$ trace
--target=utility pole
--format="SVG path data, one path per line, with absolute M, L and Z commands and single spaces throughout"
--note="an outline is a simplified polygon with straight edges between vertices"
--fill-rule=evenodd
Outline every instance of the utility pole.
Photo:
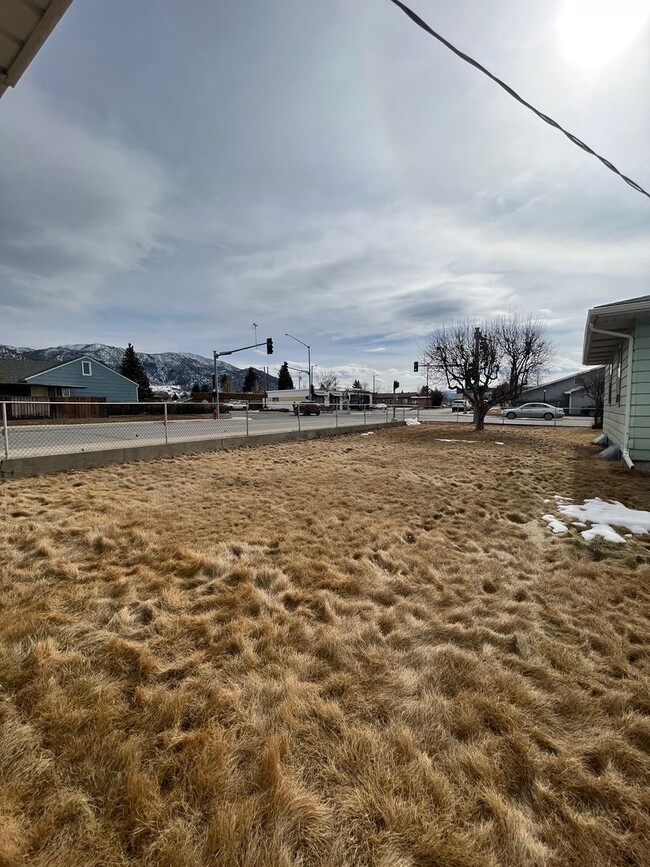
M 478 390 L 479 380 L 479 363 L 480 353 L 481 337 L 482 337 L 480 328 L 476 326 L 474 333 L 474 342 L 473 365 L 473 385 L 475 390 Z

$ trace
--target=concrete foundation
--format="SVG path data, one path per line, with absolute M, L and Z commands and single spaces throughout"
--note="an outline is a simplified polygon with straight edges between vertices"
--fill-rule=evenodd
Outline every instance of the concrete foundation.
M 246 447 L 253 447 L 273 443 L 307 440 L 349 434 L 360 434 L 368 431 L 403 425 L 403 421 L 363 426 L 357 425 L 262 434 L 246 436 L 139 446 L 96 451 L 90 451 L 51 455 L 12 458 L 0 460 L 0 482 L 32 476 L 118 464 L 134 461 L 149 460 Z

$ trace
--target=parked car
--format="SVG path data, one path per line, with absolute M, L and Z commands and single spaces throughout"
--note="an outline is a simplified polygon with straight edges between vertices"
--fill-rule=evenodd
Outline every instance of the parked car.
M 371 409 L 382 410 L 387 410 L 388 406 L 384 403 L 379 403 L 375 404 L 370 407 Z
M 228 403 L 229 408 L 232 410 L 243 410 L 247 409 L 247 402 L 240 400 L 233 400 Z
M 321 407 L 318 403 L 310 401 L 302 401 L 294 405 L 294 415 L 320 415 L 321 411 Z
M 454 399 L 451 404 L 451 408 L 452 412 L 466 412 L 472 409 L 471 405 L 469 401 L 463 398 L 459 399 Z
M 542 418 L 549 421 L 555 419 L 564 417 L 564 410 L 546 403 L 527 403 L 520 406 L 507 408 L 502 411 L 502 416 L 508 419 L 523 418 Z

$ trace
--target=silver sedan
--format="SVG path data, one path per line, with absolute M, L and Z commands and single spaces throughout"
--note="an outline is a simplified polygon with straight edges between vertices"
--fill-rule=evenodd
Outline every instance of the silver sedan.
M 527 403 L 520 406 L 507 408 L 502 411 L 502 416 L 508 419 L 525 418 L 541 418 L 550 421 L 555 419 L 564 417 L 564 410 L 546 403 Z

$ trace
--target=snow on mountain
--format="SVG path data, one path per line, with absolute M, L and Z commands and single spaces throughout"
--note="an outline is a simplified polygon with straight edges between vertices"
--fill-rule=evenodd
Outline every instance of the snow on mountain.
M 162 387 L 181 389 L 189 391 L 196 382 L 210 389 L 213 366 L 213 359 L 190 353 L 138 353 L 153 388 Z M 124 352 L 124 348 L 94 343 L 65 345 L 40 349 L 0 345 L 0 359 L 7 359 L 64 362 L 85 355 L 115 370 L 119 370 Z M 241 391 L 247 368 L 243 370 L 220 360 L 219 365 L 219 376 L 225 374 L 232 379 L 234 391 Z M 277 388 L 277 377 L 268 375 L 268 388 Z M 261 387 L 266 384 L 266 377 L 262 370 L 256 369 Z

